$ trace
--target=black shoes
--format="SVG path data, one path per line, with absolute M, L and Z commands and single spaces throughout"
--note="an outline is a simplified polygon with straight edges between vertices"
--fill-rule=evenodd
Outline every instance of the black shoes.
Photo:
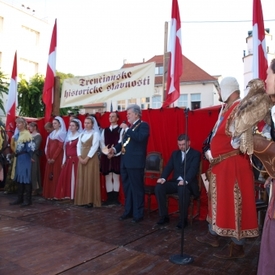
M 158 222 L 156 223 L 159 225 L 163 225 L 170 222 L 168 221 L 170 220 L 168 216 L 162 216 Z
M 18 205 L 23 203 L 23 200 L 18 200 L 17 198 L 17 200 L 9 203 L 9 205 Z
M 132 215 L 124 215 L 124 214 L 118 218 L 120 219 L 118 220 L 123 221 L 127 219 L 132 218 Z M 137 219 L 135 218 L 133 218 L 131 222 L 134 223 L 138 223 L 142 221 L 143 219 L 143 217 Z
M 182 221 L 179 221 L 177 225 L 175 226 L 179 229 L 182 229 Z M 183 224 L 184 226 L 185 229 L 188 225 L 188 222 L 185 220 Z
M 130 222 L 134 223 L 138 223 L 142 221 L 143 219 L 143 217 L 136 219 L 135 218 Z
M 118 220 L 122 221 L 128 219 L 132 217 L 131 215 L 124 215 L 124 214 L 118 218 L 120 219 Z

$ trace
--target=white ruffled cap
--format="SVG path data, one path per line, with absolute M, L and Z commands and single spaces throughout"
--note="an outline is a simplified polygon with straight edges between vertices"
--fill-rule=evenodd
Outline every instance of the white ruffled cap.
M 226 77 L 221 81 L 220 85 L 221 93 L 221 97 L 223 102 L 227 102 L 226 101 L 232 93 L 238 90 L 239 90 L 239 85 L 236 79 L 237 78 L 231 77 Z

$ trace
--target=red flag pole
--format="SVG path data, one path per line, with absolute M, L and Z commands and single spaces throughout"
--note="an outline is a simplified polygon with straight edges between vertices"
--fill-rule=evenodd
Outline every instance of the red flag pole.
M 17 102 L 17 52 L 15 52 L 12 73 L 9 87 L 8 98 L 6 109 L 7 118 L 6 119 L 6 125 L 5 129 L 9 138 L 9 142 L 15 131 L 16 108 Z
M 55 83 L 56 65 L 56 57 L 57 37 L 57 20 L 55 20 L 54 28 L 53 29 L 50 47 L 48 60 L 46 76 L 43 91 L 42 99 L 45 105 L 45 122 L 51 121 L 50 120 L 52 113 L 53 106 L 54 92 Z
M 166 98 L 164 102 L 162 107 L 167 107 L 179 98 L 180 94 L 180 79 L 182 72 L 182 59 L 181 36 L 181 25 L 179 9 L 177 0 L 172 0 L 172 16 L 169 41 L 169 50 L 171 53 L 168 70 L 167 77 L 167 81 Z
M 263 80 L 267 79 L 266 78 L 266 71 L 268 67 L 267 54 L 266 50 L 265 33 L 263 17 L 261 2 L 261 0 L 253 0 L 253 78 L 259 78 Z

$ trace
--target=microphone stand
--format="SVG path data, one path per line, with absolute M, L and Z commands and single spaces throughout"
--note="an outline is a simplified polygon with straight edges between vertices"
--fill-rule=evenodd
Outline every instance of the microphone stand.
M 182 223 L 181 234 L 181 253 L 179 254 L 174 255 L 170 256 L 169 261 L 173 263 L 178 264 L 184 265 L 192 263 L 194 260 L 194 258 L 188 255 L 183 253 L 184 241 L 184 223 L 185 223 L 184 219 L 186 215 L 186 211 L 184 205 L 184 200 L 186 203 L 186 186 L 185 182 L 186 172 L 186 158 L 187 156 L 185 152 L 184 165 L 184 176 L 183 195 L 183 200 L 180 206 L 180 219 Z M 187 138 L 188 131 L 188 117 L 189 107 L 184 110 L 186 124 L 185 125 L 185 134 Z M 187 144 L 187 139 L 186 137 L 185 140 L 185 144 Z

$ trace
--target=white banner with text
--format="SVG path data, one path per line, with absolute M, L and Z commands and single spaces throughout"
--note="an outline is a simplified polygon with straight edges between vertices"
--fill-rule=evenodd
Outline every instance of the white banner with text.
M 147 63 L 115 71 L 106 72 L 98 74 L 67 79 L 63 82 L 61 95 L 60 108 L 78 106 L 83 106 L 96 103 L 103 103 L 109 100 L 113 101 L 126 99 L 147 97 L 152 94 L 154 89 L 155 69 L 155 62 Z

